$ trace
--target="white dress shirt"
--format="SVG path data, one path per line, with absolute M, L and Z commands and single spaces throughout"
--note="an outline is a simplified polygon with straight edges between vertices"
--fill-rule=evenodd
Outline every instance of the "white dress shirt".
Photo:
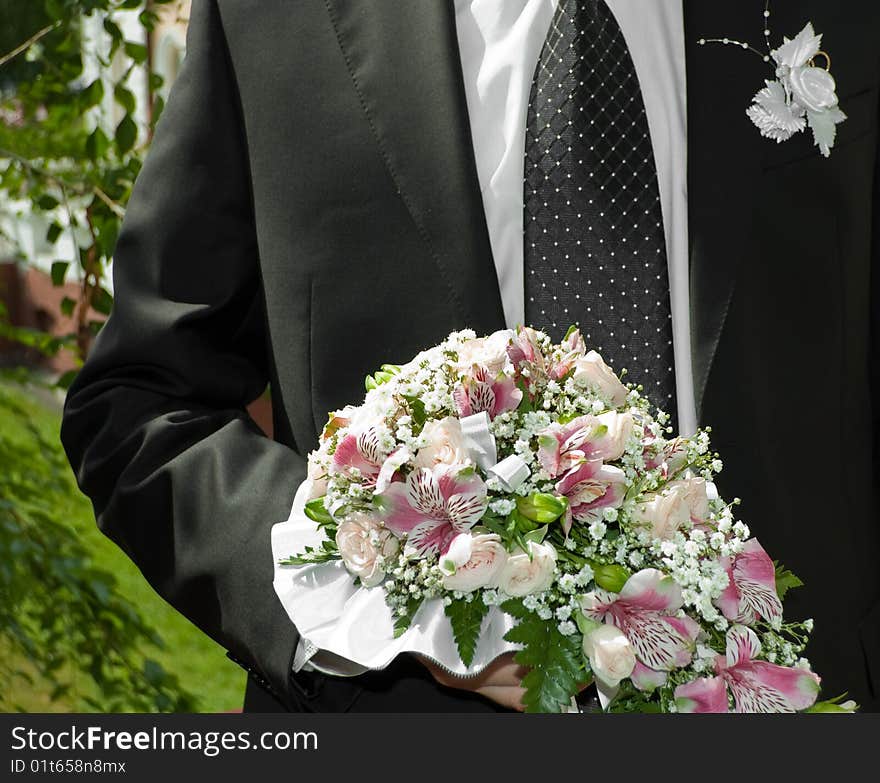
M 523 181 L 526 120 L 530 88 L 540 52 L 558 0 L 455 0 L 456 25 L 475 156 L 488 230 L 508 327 L 524 322 L 523 233 Z M 684 39 L 681 0 L 606 0 L 620 25 L 632 56 L 643 95 L 656 163 L 668 256 L 679 427 L 683 434 L 691 434 L 696 428 L 689 331 L 687 202 L 686 189 L 686 115 Z M 329 674 L 354 676 L 363 669 L 300 639 L 292 669 L 317 669 Z
M 558 0 L 455 0 L 456 25 L 475 157 L 490 240 L 507 324 L 511 328 L 524 321 L 523 230 L 523 183 L 526 119 L 530 89 L 538 59 Z M 697 429 L 690 348 L 686 171 L 686 82 L 682 0 L 606 0 L 627 41 L 642 91 L 657 170 L 668 258 L 679 429 L 686 435 Z

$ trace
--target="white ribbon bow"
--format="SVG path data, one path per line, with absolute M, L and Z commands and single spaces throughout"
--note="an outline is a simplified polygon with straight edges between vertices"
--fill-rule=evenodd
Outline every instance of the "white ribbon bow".
M 472 460 L 488 474 L 496 478 L 506 492 L 514 492 L 530 475 L 530 468 L 519 456 L 511 455 L 498 462 L 496 440 L 490 429 L 490 419 L 485 411 L 459 419 L 465 445 Z

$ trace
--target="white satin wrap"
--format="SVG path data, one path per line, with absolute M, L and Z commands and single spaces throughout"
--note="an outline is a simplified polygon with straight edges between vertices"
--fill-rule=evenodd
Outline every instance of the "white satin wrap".
M 274 567 L 274 587 L 279 599 L 304 640 L 304 647 L 321 651 L 309 659 L 313 667 L 329 673 L 353 676 L 371 669 L 384 669 L 401 652 L 420 653 L 433 659 L 452 672 L 461 675 L 472 675 L 479 672 L 501 654 L 518 649 L 518 645 L 503 640 L 503 635 L 513 626 L 513 620 L 497 607 L 492 607 L 484 620 L 481 634 L 472 665 L 467 669 L 459 657 L 449 622 L 440 599 L 429 600 L 421 607 L 410 629 L 398 638 L 394 639 L 392 615 L 381 587 L 367 588 L 357 587 L 341 561 L 310 566 L 281 566 L 278 561 L 302 552 L 306 546 L 318 546 L 324 536 L 303 512 L 309 493 L 309 480 L 298 488 L 288 519 L 272 526 L 271 536 Z

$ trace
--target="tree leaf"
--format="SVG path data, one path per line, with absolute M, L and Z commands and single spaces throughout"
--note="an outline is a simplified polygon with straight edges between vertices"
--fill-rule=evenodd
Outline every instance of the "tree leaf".
M 59 388 L 65 390 L 69 388 L 78 373 L 78 370 L 69 370 L 64 373 L 56 380 L 55 385 Z
M 130 41 L 125 41 L 124 46 L 124 50 L 127 55 L 138 64 L 142 64 L 146 61 L 148 53 L 147 47 L 142 44 Z
M 445 614 L 449 618 L 460 657 L 463 663 L 469 667 L 473 660 L 480 634 L 483 620 L 489 611 L 480 594 L 476 593 L 470 601 L 463 599 L 454 600 L 445 607 Z
M 137 126 L 130 114 L 126 114 L 120 122 L 116 129 L 115 136 L 117 148 L 120 154 L 124 154 L 133 148 L 137 138 Z
M 51 279 L 54 286 L 58 286 L 63 285 L 66 273 L 70 263 L 66 261 L 54 261 L 51 266 Z
M 104 88 L 103 81 L 99 78 L 93 81 L 83 92 L 84 104 L 84 108 L 87 108 L 98 105 L 102 101 L 104 94 Z
M 502 610 L 520 621 L 503 637 L 508 641 L 521 644 L 523 648 L 514 655 L 516 662 L 531 669 L 522 681 L 526 691 L 523 702 L 528 713 L 558 713 L 563 711 L 578 692 L 580 686 L 587 678 L 581 645 L 581 637 L 578 633 L 567 636 L 560 633 L 555 620 L 544 621 L 524 607 L 521 599 L 510 599 L 501 605 Z
M 106 135 L 99 126 L 86 138 L 85 151 L 87 156 L 92 160 L 97 160 L 105 155 L 110 143 Z
M 48 211 L 55 209 L 60 204 L 59 200 L 50 194 L 44 193 L 37 198 L 36 204 L 41 210 Z
M 50 244 L 54 244 L 60 236 L 63 230 L 61 225 L 56 222 L 52 222 L 48 228 L 46 234 L 46 241 Z
M 112 309 L 113 299 L 112 295 L 105 288 L 101 287 L 94 291 L 91 302 L 91 305 L 94 310 L 105 315 L 109 315 Z
M 136 104 L 134 93 L 119 82 L 114 89 L 114 98 L 119 105 L 123 107 L 128 114 L 131 114 L 135 112 Z

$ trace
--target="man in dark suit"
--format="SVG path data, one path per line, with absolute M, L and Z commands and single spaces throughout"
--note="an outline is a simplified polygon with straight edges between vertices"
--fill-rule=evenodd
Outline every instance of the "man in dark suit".
M 271 525 L 285 519 L 327 411 L 360 399 L 364 375 L 386 361 L 403 361 L 460 327 L 491 333 L 510 320 L 510 269 L 502 265 L 477 148 L 475 104 L 463 79 L 462 31 L 452 2 L 369 0 L 194 0 L 186 60 L 129 207 L 114 262 L 115 307 L 66 400 L 61 440 L 102 529 L 128 553 L 161 595 L 221 644 L 250 672 L 246 708 L 305 710 L 485 710 L 509 705 L 518 674 L 508 661 L 476 683 L 453 682 L 405 655 L 387 670 L 349 679 L 291 670 L 298 634 L 272 591 Z M 656 376 L 685 423 L 688 402 L 725 460 L 721 494 L 742 497 L 741 515 L 766 547 L 807 582 L 788 602 L 788 615 L 817 619 L 810 658 L 831 696 L 846 689 L 869 710 L 880 696 L 880 527 L 877 510 L 878 302 L 880 203 L 876 176 L 880 7 L 867 1 L 777 0 L 772 4 L 774 31 L 792 36 L 812 19 L 830 52 L 845 120 L 827 160 L 804 133 L 778 145 L 761 138 L 743 111 L 773 68 L 739 48 L 698 45 L 700 37 L 761 38 L 763 0 L 678 3 L 686 77 L 686 165 L 657 153 L 658 124 L 650 128 L 657 159 L 644 186 L 663 207 L 666 232 L 638 234 L 659 256 L 657 302 L 658 363 L 642 366 L 645 385 Z M 531 277 L 543 275 L 541 238 L 530 244 L 528 218 L 520 276 L 524 316 L 539 326 L 555 326 Z M 675 176 L 687 181 L 684 294 L 675 299 L 674 244 Z M 275 440 L 264 437 L 244 409 L 270 383 Z M 586 0 L 580 11 L 599 15 L 603 36 L 610 18 L 603 0 Z M 594 57 L 582 30 L 554 33 Z M 526 125 L 527 172 L 537 102 L 531 94 Z M 583 242 L 627 242 L 604 225 Z M 544 183 L 526 182 L 526 217 L 530 210 Z M 573 310 L 585 331 L 603 321 Z M 584 98 L 590 117 L 606 113 Z M 655 93 L 645 90 L 649 122 Z

